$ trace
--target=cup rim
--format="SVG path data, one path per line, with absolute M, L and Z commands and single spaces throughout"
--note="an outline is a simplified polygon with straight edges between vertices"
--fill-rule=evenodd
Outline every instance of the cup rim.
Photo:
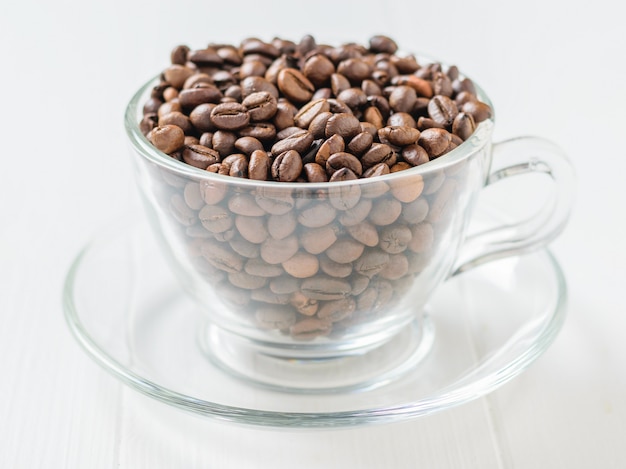
M 126 107 L 124 121 L 126 133 L 134 150 L 147 160 L 180 176 L 200 180 L 213 181 L 228 184 L 287 190 L 303 189 L 312 190 L 326 190 L 348 185 L 365 185 L 382 182 L 388 182 L 423 175 L 445 169 L 467 158 L 487 143 L 492 135 L 495 122 L 495 112 L 492 102 L 482 88 L 473 81 L 477 97 L 483 102 L 490 106 L 492 110 L 492 116 L 478 124 L 472 135 L 459 146 L 447 153 L 427 163 L 397 172 L 370 178 L 360 178 L 355 180 L 328 182 L 288 182 L 255 180 L 222 175 L 197 168 L 180 161 L 157 149 L 142 133 L 139 126 L 142 107 L 142 100 L 146 99 L 152 88 L 160 81 L 160 72 L 148 81 L 137 90 Z M 415 56 L 419 59 L 434 60 L 423 56 Z

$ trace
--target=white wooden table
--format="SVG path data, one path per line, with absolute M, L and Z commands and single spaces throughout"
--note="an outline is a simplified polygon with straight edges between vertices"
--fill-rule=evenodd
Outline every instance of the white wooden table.
M 381 3 L 365 1 L 351 6 L 325 0 L 306 3 L 223 2 L 101 2 L 10 0 L 0 6 L 1 93 L 0 262 L 0 467 L 10 469 L 55 468 L 194 468 L 198 467 L 399 468 L 622 468 L 626 466 L 626 302 L 623 295 L 626 278 L 626 142 L 625 35 L 615 2 L 526 2 L 513 6 L 496 0 L 474 3 L 456 1 L 445 4 L 399 1 L 383 7 Z M 402 423 L 342 430 L 293 432 L 237 426 L 190 416 L 146 398 L 122 385 L 90 360 L 73 340 L 63 319 L 61 292 L 65 274 L 77 251 L 96 229 L 120 214 L 135 197 L 122 126 L 123 109 L 134 89 L 165 64 L 171 47 L 181 42 L 196 46 L 211 41 L 235 41 L 249 35 L 298 37 L 306 32 L 362 40 L 379 31 L 394 36 L 405 49 L 416 49 L 455 63 L 487 89 L 497 108 L 497 138 L 530 133 L 549 137 L 567 150 L 578 171 L 579 185 L 575 210 L 566 232 L 552 245 L 570 284 L 570 305 L 566 324 L 552 347 L 527 372 L 488 396 L 448 411 Z

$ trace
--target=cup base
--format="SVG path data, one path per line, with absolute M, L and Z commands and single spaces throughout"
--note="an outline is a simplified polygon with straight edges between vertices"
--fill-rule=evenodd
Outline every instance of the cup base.
M 389 384 L 415 368 L 428 354 L 434 342 L 436 328 L 425 310 L 396 334 L 377 347 L 344 355 L 319 358 L 290 358 L 283 355 L 273 354 L 259 344 L 236 335 L 209 323 L 200 336 L 200 346 L 204 354 L 213 364 L 232 376 L 258 386 L 288 393 L 331 393 L 371 389 Z

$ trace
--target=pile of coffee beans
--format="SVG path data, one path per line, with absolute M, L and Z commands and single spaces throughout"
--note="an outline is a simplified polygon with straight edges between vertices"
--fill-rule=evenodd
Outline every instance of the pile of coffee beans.
M 420 64 L 414 56 L 397 55 L 398 46 L 391 37 L 372 36 L 367 45 L 352 43 L 335 46 L 320 44 L 310 35 L 297 42 L 277 38 L 269 42 L 250 37 L 238 45 L 210 44 L 205 48 L 194 50 L 181 44 L 171 52 L 171 64 L 162 72 L 160 83 L 153 88 L 150 98 L 144 104 L 140 129 L 156 148 L 187 164 L 215 173 L 251 179 L 287 182 L 314 182 L 341 181 L 387 174 L 420 165 L 443 155 L 458 146 L 472 134 L 478 123 L 491 117 L 491 107 L 477 99 L 473 82 L 461 76 L 456 66 L 445 67 L 438 63 Z

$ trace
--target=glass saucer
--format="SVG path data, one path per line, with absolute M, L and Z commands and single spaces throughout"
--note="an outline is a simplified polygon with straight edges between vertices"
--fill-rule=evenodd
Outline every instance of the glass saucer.
M 73 335 L 90 357 L 131 388 L 170 405 L 201 415 L 246 424 L 281 427 L 337 427 L 404 420 L 423 416 L 474 400 L 494 390 L 518 375 L 548 348 L 558 333 L 565 318 L 566 284 L 558 263 L 548 250 L 492 262 L 451 278 L 438 289 L 428 308 L 429 327 L 434 328 L 434 340 L 427 355 L 399 378 L 379 386 L 353 391 L 341 391 L 321 394 L 291 393 L 255 386 L 228 373 L 208 359 L 202 344 L 207 319 L 185 295 L 161 255 L 147 225 L 141 216 L 131 216 L 108 226 L 80 252 L 67 275 L 64 293 L 65 316 Z M 495 216 L 480 212 L 476 218 L 492 223 Z

